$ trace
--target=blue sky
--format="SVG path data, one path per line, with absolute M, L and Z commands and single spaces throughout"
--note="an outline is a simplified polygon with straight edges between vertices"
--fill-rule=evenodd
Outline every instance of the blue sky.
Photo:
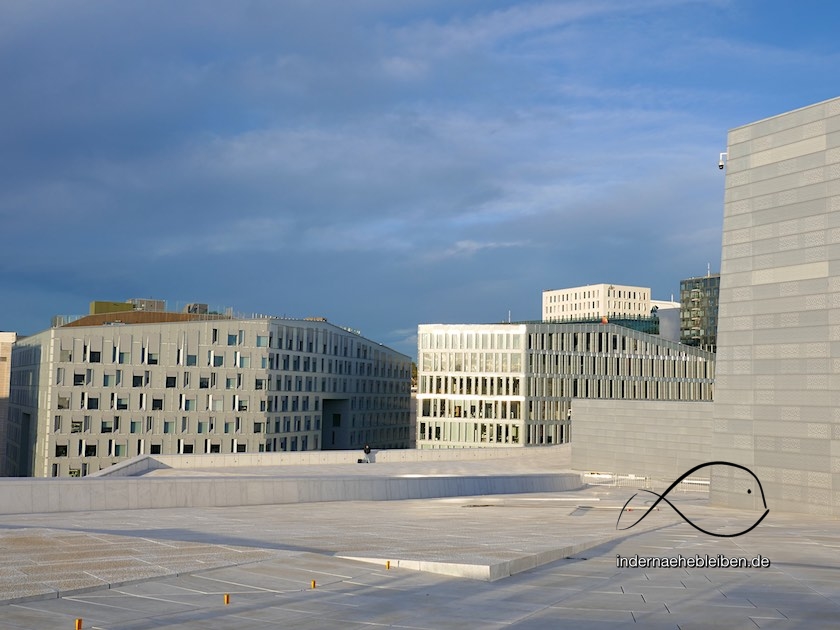
M 30 334 L 48 327 L 52 314 L 85 314 L 91 299 L 162 298 L 174 309 L 195 301 L 248 313 L 325 317 L 414 356 L 417 323 L 494 321 L 539 318 L 541 290 L 601 282 L 651 286 L 654 298 L 668 299 L 683 278 L 719 268 L 724 177 L 716 166 L 730 128 L 840 95 L 840 6 L 833 2 L 618 0 L 531 2 L 414 0 L 254 1 L 36 2 L 7 0 L 0 5 L 0 328 Z

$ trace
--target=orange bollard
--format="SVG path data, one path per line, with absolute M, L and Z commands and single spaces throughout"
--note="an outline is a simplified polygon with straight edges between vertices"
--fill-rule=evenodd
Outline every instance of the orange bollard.
M 314 589 L 316 588 L 316 580 L 312 580 L 311 583 L 311 588 Z
M 75 621 L 75 630 L 82 630 L 82 625 L 83 621 L 81 618 L 77 618 Z
M 224 599 L 224 603 L 225 605 L 229 605 L 230 599 L 230 595 L 226 593 L 225 592 L 223 599 Z
M 387 561 L 386 562 L 386 570 L 390 570 L 390 560 L 389 560 Z

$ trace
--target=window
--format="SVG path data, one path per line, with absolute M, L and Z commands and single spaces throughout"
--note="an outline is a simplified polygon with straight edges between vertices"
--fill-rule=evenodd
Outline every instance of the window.
M 176 377 L 174 376 L 167 376 L 166 379 L 165 384 L 166 388 L 175 388 L 176 386 Z
M 143 385 L 143 376 L 141 375 L 134 375 L 132 381 L 132 386 L 135 387 L 142 387 Z
M 200 377 L 200 381 L 199 386 L 201 389 L 205 389 L 209 388 L 210 384 L 210 380 L 209 377 Z
M 126 449 L 124 444 L 115 444 L 114 449 L 114 456 L 117 457 L 121 457 L 125 455 Z
M 233 346 L 237 344 L 238 338 L 236 334 L 230 334 L 229 332 L 227 339 L 227 345 L 229 346 Z
M 148 355 L 148 359 L 147 363 L 150 365 L 157 365 L 159 362 L 159 353 L 155 353 L 149 352 Z
M 194 399 L 185 399 L 184 404 L 184 410 L 189 411 L 195 411 L 196 409 L 196 400 Z
M 261 390 L 265 388 L 265 379 L 256 379 L 255 382 L 255 389 L 257 390 Z
M 98 410 L 99 408 L 99 398 L 97 397 L 89 397 L 87 400 L 87 409 L 92 410 Z
M 101 352 L 99 351 L 91 351 L 89 355 L 89 362 L 92 363 L 100 363 L 101 361 Z
M 236 447 L 236 452 L 239 453 L 245 453 L 246 451 L 246 444 L 240 444 L 238 443 Z
M 70 396 L 58 396 L 58 404 L 57 408 L 60 410 L 65 409 L 70 409 Z
M 135 433 L 139 433 L 141 429 L 141 422 L 139 421 L 134 420 L 130 422 L 130 432 L 134 434 Z
M 129 405 L 129 399 L 126 397 L 122 397 L 117 399 L 116 408 L 118 410 L 127 410 Z
M 214 355 L 213 360 L 213 364 L 212 362 L 213 367 L 222 367 L 224 363 L 224 356 L 222 355 Z
M 72 360 L 72 352 L 69 350 L 60 350 L 60 361 L 63 362 L 71 362 Z
M 254 433 L 262 433 L 263 431 L 263 423 L 259 422 L 255 422 L 254 425 Z
M 161 454 L 161 445 L 159 444 L 154 444 L 150 445 L 150 454 L 154 455 L 157 454 Z
M 186 359 L 186 365 L 189 366 L 196 366 L 197 364 L 197 355 L 193 354 L 187 354 Z
M 236 379 L 232 377 L 228 377 L 226 380 L 226 389 L 235 389 L 236 387 Z
M 105 374 L 103 377 L 103 387 L 109 387 L 113 386 L 115 382 L 114 379 L 114 375 L 109 374 Z
M 102 420 L 100 430 L 101 433 L 110 433 L 114 431 L 114 425 L 113 421 L 109 420 Z
M 239 365 L 240 368 L 250 368 L 250 357 L 246 356 L 240 356 Z
M 220 445 L 218 444 L 210 444 L 209 451 L 211 453 L 220 453 Z
M 190 443 L 184 443 L 182 446 L 182 453 L 185 454 L 193 454 L 194 452 L 194 445 Z
M 163 399 L 159 398 L 153 398 L 152 401 L 152 410 L 155 411 L 155 410 L 159 411 L 163 410 L 164 406 L 163 403 Z
M 84 457 L 96 457 L 97 451 L 97 444 L 86 444 L 85 447 Z
M 256 346 L 259 347 L 267 347 L 268 345 L 268 340 L 269 342 L 268 336 L 257 335 L 256 342 Z
M 62 445 L 55 445 L 55 457 L 66 457 L 68 453 L 68 447 L 66 444 Z
M 74 383 L 73 381 L 74 386 L 80 386 L 85 384 L 85 374 L 74 373 L 74 378 Z
M 121 364 L 127 364 L 131 362 L 131 356 L 130 352 L 120 352 L 118 356 L 118 362 Z
M 174 433 L 174 422 L 172 421 L 165 421 L 164 424 L 164 433 L 167 434 Z

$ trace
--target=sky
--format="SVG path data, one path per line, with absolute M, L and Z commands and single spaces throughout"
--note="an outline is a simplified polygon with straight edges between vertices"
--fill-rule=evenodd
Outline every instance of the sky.
M 542 2 L 479 0 L 59 1 L 3 0 L 0 14 L 0 329 L 29 334 L 48 328 L 53 314 L 85 315 L 92 300 L 165 299 L 172 310 L 197 301 L 247 315 L 320 316 L 414 357 L 419 323 L 481 323 L 540 319 L 542 290 L 606 282 L 651 287 L 654 300 L 678 295 L 680 279 L 719 269 L 724 179 L 717 162 L 729 129 L 840 95 L 840 4 L 831 1 L 723 0 L 599 0 Z

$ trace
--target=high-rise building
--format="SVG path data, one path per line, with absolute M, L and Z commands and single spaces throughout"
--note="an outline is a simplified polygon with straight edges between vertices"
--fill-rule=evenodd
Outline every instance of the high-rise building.
M 718 310 L 720 289 L 720 274 L 707 274 L 706 276 L 694 277 L 682 280 L 680 284 L 680 341 L 685 344 L 695 346 L 714 353 L 717 347 Z
M 411 358 L 319 318 L 302 320 L 270 318 L 235 319 L 227 316 L 145 310 L 92 315 L 17 341 L 13 351 L 9 424 L 11 475 L 82 476 L 137 455 L 300 451 L 361 448 L 366 442 L 375 448 L 404 448 L 410 445 L 409 424 Z
M 714 376 L 713 354 L 614 324 L 520 323 L 512 324 L 447 325 L 437 324 L 418 326 L 418 379 L 417 448 L 524 446 L 555 444 L 570 441 L 574 426 L 574 398 L 680 401 L 711 401 Z

